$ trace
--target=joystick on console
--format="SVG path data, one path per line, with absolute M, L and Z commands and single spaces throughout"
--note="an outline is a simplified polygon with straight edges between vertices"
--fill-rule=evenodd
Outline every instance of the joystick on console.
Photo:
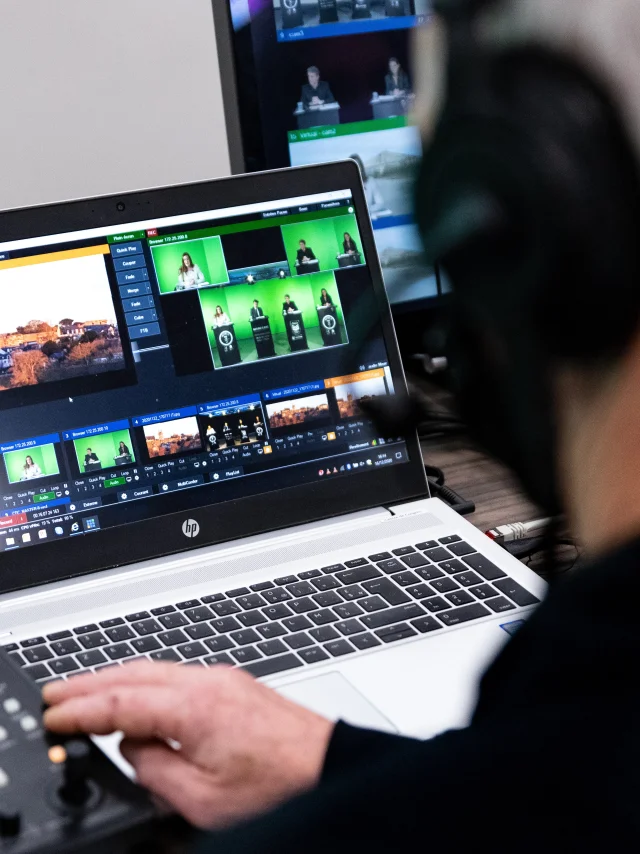
M 73 808 L 79 809 L 87 805 L 92 795 L 92 790 L 88 782 L 91 760 L 91 748 L 88 742 L 77 739 L 66 742 L 65 748 L 66 752 L 66 759 L 63 766 L 63 786 L 58 790 L 61 801 Z

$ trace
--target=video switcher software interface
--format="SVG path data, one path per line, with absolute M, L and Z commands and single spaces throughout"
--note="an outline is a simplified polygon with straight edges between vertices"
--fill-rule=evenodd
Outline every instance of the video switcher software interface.
M 412 31 L 430 21 L 432 0 L 229 0 L 235 34 L 238 83 L 245 105 L 240 105 L 246 161 L 249 168 L 278 168 L 354 158 L 360 167 L 389 299 L 395 305 L 438 296 L 438 278 L 424 266 L 421 241 L 413 213 L 413 187 L 422 152 L 419 130 L 412 121 L 415 99 L 410 59 Z M 254 70 L 248 74 L 248 55 L 252 55 Z
M 0 352 L 0 551 L 26 548 L 175 512 L 321 480 L 355 477 L 364 471 L 408 462 L 406 444 L 396 437 L 379 435 L 361 410 L 361 402 L 394 392 L 375 294 L 350 190 L 104 228 L 0 244 L 0 291 L 4 294 Z

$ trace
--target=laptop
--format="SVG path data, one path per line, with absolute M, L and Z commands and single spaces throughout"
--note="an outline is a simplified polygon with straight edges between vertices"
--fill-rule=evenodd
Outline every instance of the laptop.
M 418 438 L 382 435 L 364 413 L 360 402 L 405 390 L 405 381 L 358 167 L 349 161 L 1 213 L 0 218 L 0 410 L 0 644 L 37 684 L 146 658 L 205 668 L 222 663 L 245 669 L 294 700 L 333 718 L 422 738 L 469 722 L 481 672 L 545 594 L 545 583 L 437 499 L 430 498 Z M 392 262 L 400 268 L 412 262 L 400 251 Z

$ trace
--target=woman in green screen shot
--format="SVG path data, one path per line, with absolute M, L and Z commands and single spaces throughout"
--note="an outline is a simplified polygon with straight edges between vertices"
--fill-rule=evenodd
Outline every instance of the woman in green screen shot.
M 225 313 L 219 304 L 216 308 L 213 320 L 216 327 L 230 325 L 231 321 L 227 314 Z
M 197 287 L 205 283 L 205 277 L 198 265 L 194 263 L 190 253 L 184 253 L 182 257 L 182 264 L 179 270 L 179 277 L 177 287 L 178 290 Z
M 30 455 L 27 454 L 23 468 L 23 480 L 38 478 L 42 476 L 42 472 L 39 466 L 34 461 Z
M 322 288 L 321 292 L 320 301 L 320 305 L 325 306 L 332 306 L 333 302 L 331 297 L 325 288 Z
M 349 233 L 345 231 L 343 241 L 343 248 L 345 254 L 353 255 L 358 253 L 358 249 L 357 245 Z

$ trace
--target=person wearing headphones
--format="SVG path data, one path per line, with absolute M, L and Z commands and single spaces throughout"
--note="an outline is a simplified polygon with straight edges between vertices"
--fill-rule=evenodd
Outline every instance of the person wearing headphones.
M 427 82 L 419 101 L 427 155 L 417 214 L 429 251 L 434 216 L 451 226 L 443 238 L 453 289 L 452 334 L 459 336 L 462 408 L 475 400 L 480 376 L 484 407 L 466 407 L 472 429 L 508 460 L 533 499 L 548 513 L 564 512 L 589 562 L 551 587 L 548 598 L 518 631 L 484 675 L 470 726 L 422 742 L 329 722 L 237 671 L 141 664 L 45 685 L 46 725 L 57 732 L 126 733 L 122 749 L 143 783 L 199 827 L 221 831 L 244 822 L 234 831 L 203 840 L 201 851 L 265 854 L 442 851 L 455 852 L 512 845 L 521 853 L 632 851 L 640 847 L 638 791 L 640 693 L 634 676 L 640 652 L 640 438 L 636 424 L 640 407 L 640 239 L 640 72 L 640 4 L 623 0 L 514 0 L 491 8 L 465 33 L 478 32 L 482 50 L 509 49 L 500 61 L 515 62 L 513 77 L 495 77 L 511 101 L 477 99 L 479 122 L 501 105 L 526 132 L 504 137 L 505 122 L 497 121 L 498 163 L 521 170 L 522 206 L 500 170 L 478 168 L 477 180 L 463 187 L 464 215 L 456 220 L 445 216 L 455 194 L 433 194 L 430 160 L 447 130 L 441 123 L 447 101 L 446 55 L 461 62 L 460 46 L 440 21 L 422 36 L 418 76 Z M 604 252 L 594 234 L 599 221 L 622 254 L 604 253 L 612 266 L 605 285 L 593 263 Z M 530 193 L 538 200 L 534 232 L 503 227 L 531 214 Z M 519 252 L 496 259 L 486 244 L 511 246 L 515 234 Z M 604 153 L 601 176 L 594 177 L 589 144 Z M 575 238 L 551 242 L 541 251 L 546 227 Z M 601 215 L 604 209 L 621 225 L 611 230 Z M 481 187 L 476 204 L 469 204 L 468 188 Z M 474 136 L 465 126 L 459 141 L 471 144 Z M 486 202 L 496 196 L 503 208 Z

